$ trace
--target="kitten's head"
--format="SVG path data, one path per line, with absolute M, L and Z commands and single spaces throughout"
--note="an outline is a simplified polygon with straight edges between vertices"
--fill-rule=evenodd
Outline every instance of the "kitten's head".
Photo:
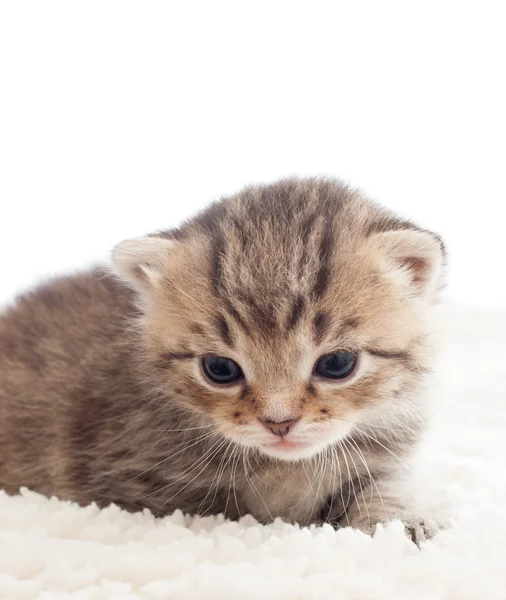
M 253 187 L 214 204 L 176 230 L 121 243 L 114 250 L 115 270 L 138 290 L 142 305 L 142 328 L 156 387 L 174 402 L 209 419 L 223 435 L 238 444 L 256 448 L 269 456 L 289 460 L 310 457 L 352 432 L 373 426 L 388 428 L 411 414 L 418 418 L 419 403 L 415 395 L 430 358 L 427 317 L 430 306 L 435 303 L 441 277 L 444 247 L 437 236 L 399 219 L 336 181 L 321 180 L 287 180 L 268 186 Z

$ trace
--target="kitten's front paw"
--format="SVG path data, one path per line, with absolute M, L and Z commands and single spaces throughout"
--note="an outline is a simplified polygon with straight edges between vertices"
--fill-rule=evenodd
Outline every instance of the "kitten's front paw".
M 407 516 L 401 515 L 396 517 L 392 517 L 392 520 L 396 518 L 401 520 L 404 526 L 406 534 L 418 547 L 420 543 L 432 539 L 443 527 L 432 519 L 416 516 Z M 376 529 L 377 521 L 361 518 L 352 520 L 349 525 L 366 533 L 373 535 Z M 379 520 L 385 525 L 388 521 Z
M 411 540 L 419 547 L 421 542 L 432 539 L 443 527 L 431 518 L 413 517 L 411 518 L 403 518 L 402 521 L 404 525 L 406 533 Z

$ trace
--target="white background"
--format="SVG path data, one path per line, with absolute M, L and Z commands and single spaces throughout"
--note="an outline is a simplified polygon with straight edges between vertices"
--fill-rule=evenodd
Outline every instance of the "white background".
M 69 1 L 0 2 L 0 302 L 48 274 L 63 272 L 104 257 L 118 240 L 173 225 L 217 196 L 231 193 L 249 182 L 266 181 L 292 174 L 330 174 L 360 187 L 377 200 L 443 235 L 450 251 L 450 295 L 464 303 L 491 305 L 506 304 L 505 268 L 506 130 L 506 5 L 502 2 L 392 2 L 246 1 L 241 2 Z

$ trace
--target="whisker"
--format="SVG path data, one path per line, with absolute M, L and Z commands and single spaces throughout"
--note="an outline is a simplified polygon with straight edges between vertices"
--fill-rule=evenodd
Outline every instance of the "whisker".
M 253 458 L 254 458 L 257 465 L 261 470 L 263 467 L 263 466 L 259 459 L 258 452 L 256 449 L 253 452 Z
M 254 472 L 249 461 L 248 453 L 249 453 L 247 448 L 244 448 L 243 459 L 245 477 L 249 484 L 253 492 L 259 497 L 263 504 L 272 522 L 274 519 L 263 497 L 256 486 L 253 481 L 249 476 L 248 471 L 248 467 Z
M 330 523 L 330 517 L 332 513 L 332 510 L 334 502 L 334 495 L 332 492 L 330 496 L 330 501 L 329 508 L 328 508 L 326 521 Z M 333 461 L 329 461 L 330 465 L 331 465 L 332 475 L 332 488 L 330 489 L 334 490 L 335 489 L 335 485 L 336 471 Z M 330 447 L 329 446 L 328 451 L 331 453 L 333 453 L 334 448 Z
M 212 502 L 210 506 L 206 511 L 213 506 L 217 496 L 220 483 L 223 476 L 226 470 L 232 459 L 233 454 L 236 447 L 235 441 L 231 440 L 225 451 L 225 455 L 232 447 L 230 454 L 224 463 L 222 467 L 215 487 L 215 491 Z M 227 507 L 225 506 L 224 514 L 226 517 L 226 511 Z M 227 497 L 227 505 L 228 507 L 228 495 Z M 229 486 L 230 484 L 230 478 L 229 480 Z
M 216 429 L 211 432 L 207 433 L 199 437 L 190 444 L 186 446 L 180 450 L 163 459 L 145 470 L 128 479 L 127 481 L 131 481 L 147 473 L 153 469 L 180 454 L 186 451 L 190 448 L 194 446 L 215 435 L 219 435 L 219 433 Z M 184 441 L 176 446 L 177 447 L 185 443 Z M 226 431 L 232 428 L 232 426 L 224 431 Z
M 216 473 L 212 481 L 208 491 L 206 495 L 198 507 L 197 514 L 201 515 L 205 515 L 208 510 L 211 509 L 215 502 L 218 491 L 219 485 L 225 466 L 225 462 L 227 458 L 227 453 L 234 441 L 230 439 L 227 446 L 224 450 L 223 455 L 216 470 Z M 207 499 L 212 492 L 215 487 L 215 493 L 210 505 L 203 513 L 201 511 L 204 507 Z
M 216 449 L 215 449 L 213 454 L 208 459 L 203 468 L 188 482 L 180 489 L 161 505 L 164 506 L 179 494 L 185 489 L 202 474 L 204 470 L 208 467 L 211 462 L 212 458 L 217 455 L 226 442 L 226 440 L 223 440 L 221 445 Z
M 399 423 L 394 423 L 390 426 L 384 426 L 373 423 L 363 423 L 364 427 L 384 430 L 393 434 L 399 431 L 408 431 L 414 434 L 418 433 L 407 425 L 407 421 L 406 424 L 400 424 L 401 426 L 399 428 Z M 356 427 L 357 422 L 340 417 L 339 420 L 350 424 Z
M 317 488 L 312 507 L 306 523 L 306 527 L 310 524 L 314 514 L 317 501 L 318 501 L 321 487 L 325 473 L 325 468 L 326 464 L 325 459 L 325 452 L 320 452 L 317 456 L 317 466 L 318 476 L 315 476 L 315 481 L 318 480 Z
M 354 484 L 352 479 L 348 461 L 342 445 L 341 440 L 339 440 L 338 443 L 340 449 L 343 457 L 345 461 L 348 474 L 348 498 L 347 502 L 346 507 L 349 507 L 351 498 L 351 490 L 353 485 L 353 493 L 356 501 L 356 492 Z M 361 515 L 361 511 L 359 503 L 357 503 L 358 509 Z
M 290 505 L 289 509 L 291 510 L 301 505 L 310 493 L 312 491 L 311 480 L 305 464 L 307 461 L 303 460 L 298 463 L 302 468 L 306 477 L 307 483 L 306 490 L 304 494 L 298 498 L 298 499 L 295 503 Z
M 349 527 L 349 519 L 347 511 L 347 507 L 348 505 L 344 503 L 343 486 L 343 479 L 341 469 L 341 462 L 339 459 L 337 448 L 334 448 L 334 449 L 336 456 L 339 473 L 340 493 L 342 504 L 344 514 L 346 518 L 347 524 Z M 339 516 L 340 517 L 342 516 L 342 512 Z M 349 498 L 348 501 L 349 503 Z
M 192 427 L 179 429 L 156 429 L 150 431 L 157 432 L 172 433 L 176 433 L 190 431 L 202 429 L 212 427 L 214 427 L 214 424 L 208 424 L 210 425 L 205 425 L 196 427 Z
M 335 518 L 339 520 L 344 513 L 345 518 L 349 526 L 349 518 L 346 510 L 349 505 L 351 497 L 351 489 L 348 485 L 348 498 L 345 503 L 343 491 L 344 483 L 343 474 L 341 468 L 341 461 L 339 458 L 339 453 L 345 458 L 341 447 L 338 441 L 329 448 L 333 456 L 333 460 L 328 462 L 333 470 L 333 481 L 335 482 L 336 470 L 339 477 L 339 492 L 341 499 L 342 509 L 341 513 Z M 331 506 L 333 506 L 333 494 L 331 500 Z M 323 434 L 319 436 L 323 439 Z M 348 467 L 348 472 L 350 477 L 350 472 Z M 335 490 L 335 484 L 332 489 Z M 337 463 L 337 470 L 335 466 Z M 330 508 L 329 513 L 330 515 Z
M 231 489 L 232 479 L 231 475 L 229 478 L 229 482 L 227 496 L 224 512 L 225 518 L 227 515 Z M 233 466 L 233 459 L 237 450 L 237 445 L 234 445 L 229 459 L 227 462 L 227 467 L 231 461 Z
M 412 467 L 410 466 L 406 463 L 396 454 L 390 449 L 386 446 L 381 443 L 378 439 L 357 428 L 356 427 L 356 431 L 361 435 L 364 435 L 371 440 L 379 445 L 388 452 L 395 458 L 404 466 L 409 470 L 412 471 Z
M 188 475 L 189 475 L 204 462 L 209 455 L 216 447 L 219 444 L 224 440 L 218 438 L 207 450 L 203 455 L 198 457 L 196 461 L 195 461 L 181 473 L 177 474 L 179 475 L 177 479 L 173 480 L 168 484 L 144 496 L 144 499 L 154 495 L 159 493 L 164 490 L 175 485 L 183 479 Z
M 332 510 L 334 505 L 334 500 L 335 496 L 334 492 L 336 487 L 336 478 L 337 470 L 335 464 L 336 463 L 339 465 L 338 457 L 337 456 L 335 447 L 331 446 L 329 449 L 334 459 L 331 461 L 332 471 L 332 492 L 330 498 L 330 502 L 327 514 L 327 518 L 326 521 L 330 523 L 331 521 Z M 338 515 L 337 519 L 338 518 L 342 515 Z M 343 508 L 344 511 L 344 505 Z
M 231 459 L 232 465 L 230 471 L 228 491 L 226 504 L 225 511 L 227 511 L 230 498 L 231 491 L 233 490 L 235 496 L 235 487 L 234 474 L 237 463 L 239 459 L 240 447 L 237 443 L 233 450 Z
M 360 497 L 365 500 L 364 491 L 362 481 L 362 479 L 360 475 L 356 464 L 352 454 L 346 443 L 346 438 L 343 441 L 343 448 L 347 451 L 355 469 L 360 489 Z M 371 521 L 369 511 L 369 507 L 365 504 L 369 526 L 371 525 Z M 357 505 L 358 504 L 358 500 L 356 496 Z M 360 506 L 359 509 L 360 512 Z
M 239 450 L 232 472 L 232 485 L 234 496 L 235 503 L 239 517 L 240 519 L 242 517 L 240 510 L 237 497 L 236 488 L 236 476 L 238 463 L 240 459 L 241 455 L 241 452 Z
M 374 478 L 371 473 L 367 464 L 367 462 L 360 448 L 356 442 L 353 438 L 349 438 L 350 442 L 352 442 L 356 448 L 363 463 L 366 469 L 370 479 L 375 488 L 383 508 L 384 513 L 387 520 L 388 516 L 386 509 L 382 496 Z M 371 505 L 373 498 L 373 491 L 371 486 L 371 491 L 369 503 L 368 507 Z

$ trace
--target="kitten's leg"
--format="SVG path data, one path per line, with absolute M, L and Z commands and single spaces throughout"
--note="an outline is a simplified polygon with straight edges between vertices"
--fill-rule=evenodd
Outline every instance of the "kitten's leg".
M 359 529 L 370 534 L 374 533 L 377 524 L 399 519 L 404 523 L 406 534 L 418 545 L 425 540 L 430 539 L 442 528 L 437 522 L 430 518 L 420 516 L 413 504 L 409 499 L 409 493 L 402 494 L 400 481 L 390 480 L 378 480 L 375 485 L 371 483 L 366 486 L 362 483 L 362 489 L 356 482 L 352 495 L 352 501 L 348 506 L 344 515 L 340 517 L 339 522 L 340 526 L 348 526 Z

